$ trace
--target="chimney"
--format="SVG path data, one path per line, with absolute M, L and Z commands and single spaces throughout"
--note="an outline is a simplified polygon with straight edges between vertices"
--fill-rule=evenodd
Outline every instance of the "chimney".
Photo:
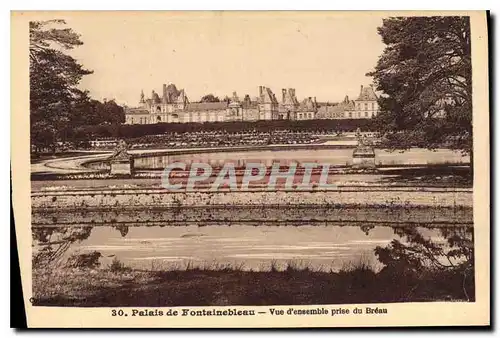
M 264 86 L 259 86 L 259 96 L 260 100 L 264 100 Z
M 163 103 L 167 103 L 167 88 L 166 84 L 163 84 L 163 92 L 162 99 Z

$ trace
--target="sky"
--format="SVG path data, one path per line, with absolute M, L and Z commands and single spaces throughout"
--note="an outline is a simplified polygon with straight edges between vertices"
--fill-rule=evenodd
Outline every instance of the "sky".
M 138 105 L 141 89 L 148 98 L 153 90 L 161 94 L 162 84 L 175 83 L 178 89 L 184 88 L 191 102 L 198 101 L 204 95 L 210 93 L 220 97 L 230 96 L 235 90 L 241 98 L 246 94 L 257 97 L 259 85 L 270 87 L 280 101 L 282 88 L 295 88 L 299 100 L 311 96 L 322 102 L 338 102 L 346 95 L 353 99 L 359 94 L 360 86 L 370 84 L 372 80 L 365 74 L 373 69 L 384 46 L 376 30 L 382 23 L 383 14 L 376 12 L 235 12 L 107 12 L 77 13 L 73 12 L 54 16 L 66 20 L 68 26 L 80 34 L 84 44 L 69 52 L 80 62 L 94 73 L 85 77 L 80 84 L 80 88 L 89 90 L 95 99 L 115 99 L 118 103 L 133 106 Z

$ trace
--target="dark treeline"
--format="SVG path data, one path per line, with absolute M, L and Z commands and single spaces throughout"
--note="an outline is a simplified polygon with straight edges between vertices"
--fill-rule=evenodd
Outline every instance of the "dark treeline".
M 99 138 L 113 137 L 120 138 L 132 138 L 150 135 L 157 135 L 167 133 L 217 132 L 229 133 L 248 132 L 270 132 L 283 130 L 294 131 L 317 132 L 355 132 L 358 128 L 362 131 L 375 131 L 374 121 L 365 119 L 350 119 L 348 120 L 306 120 L 302 121 L 276 120 L 257 121 L 253 122 L 245 121 L 221 122 L 189 123 L 164 123 L 140 125 L 105 125 L 87 126 L 76 129 L 74 134 L 75 140 L 87 140 Z

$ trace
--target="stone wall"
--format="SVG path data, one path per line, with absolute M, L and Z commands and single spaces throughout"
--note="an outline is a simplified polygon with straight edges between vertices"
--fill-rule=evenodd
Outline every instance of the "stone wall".
M 193 224 L 199 224 L 199 226 L 241 224 L 258 226 L 265 225 L 280 225 L 284 226 L 311 225 L 322 226 L 332 224 L 371 226 L 393 224 L 431 226 L 470 225 L 473 221 L 471 208 L 386 208 L 354 207 L 350 208 L 340 207 L 301 207 L 297 206 L 281 207 L 228 207 L 214 206 L 210 207 L 198 207 L 119 209 L 106 210 L 84 209 L 79 210 L 65 209 L 37 210 L 32 214 L 32 227 L 87 226 L 117 226 L 121 225 L 130 226 L 179 226 Z
M 63 209 L 68 208 L 77 209 L 114 208 L 155 208 L 209 206 L 235 207 L 240 206 L 321 206 L 350 205 L 396 207 L 431 207 L 472 208 L 473 203 L 472 194 L 472 189 L 422 188 L 357 187 L 339 187 L 338 189 L 327 191 L 277 191 L 255 190 L 242 192 L 238 191 L 223 191 L 213 192 L 205 190 L 190 192 L 170 192 L 160 188 L 154 189 L 103 189 L 98 191 L 70 190 L 59 192 L 32 192 L 32 209 Z

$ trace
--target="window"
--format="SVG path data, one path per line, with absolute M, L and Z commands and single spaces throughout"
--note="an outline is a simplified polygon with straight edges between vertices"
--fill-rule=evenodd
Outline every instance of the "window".
M 368 110 L 368 103 L 363 104 L 365 105 L 365 110 Z
M 131 124 L 134 124 L 134 118 L 132 116 L 131 120 Z
M 368 117 L 368 112 L 365 112 L 365 117 Z
M 375 110 L 375 103 L 372 103 L 371 106 L 372 106 L 372 110 Z
M 161 116 L 157 116 L 157 122 L 161 122 L 162 121 Z
M 349 112 L 349 118 L 352 118 L 352 112 Z

